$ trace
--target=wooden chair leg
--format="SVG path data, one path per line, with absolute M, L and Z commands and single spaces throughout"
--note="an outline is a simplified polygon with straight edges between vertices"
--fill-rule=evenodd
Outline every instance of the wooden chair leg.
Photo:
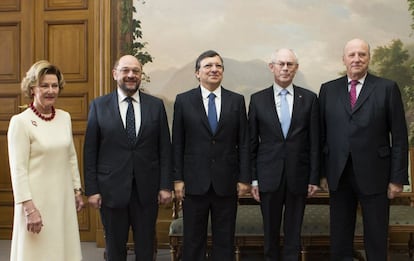
M 354 250 L 353 256 L 355 256 L 353 257 L 359 261 L 365 261 L 365 259 L 361 253 L 362 252 L 358 251 Z
M 301 257 L 301 261 L 305 261 L 307 260 L 307 256 L 308 252 L 306 248 L 307 247 L 302 247 L 301 254 L 300 259 Z
M 175 246 L 170 246 L 170 255 L 171 261 L 178 261 L 177 256 L 177 247 Z
M 235 248 L 235 259 L 236 261 L 240 261 L 240 248 L 241 247 L 237 246 Z

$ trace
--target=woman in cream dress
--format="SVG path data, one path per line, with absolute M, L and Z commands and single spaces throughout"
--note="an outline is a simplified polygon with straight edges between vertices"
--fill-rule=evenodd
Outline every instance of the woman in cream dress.
M 72 137 L 71 119 L 68 113 L 53 106 L 64 84 L 63 76 L 58 68 L 46 61 L 39 61 L 33 65 L 27 73 L 21 84 L 22 90 L 34 100 L 25 111 L 12 117 L 8 131 L 8 145 L 11 176 L 15 204 L 14 209 L 14 221 L 10 261 L 78 261 L 82 259 L 76 210 L 80 210 L 83 206 L 81 185 L 76 154 Z

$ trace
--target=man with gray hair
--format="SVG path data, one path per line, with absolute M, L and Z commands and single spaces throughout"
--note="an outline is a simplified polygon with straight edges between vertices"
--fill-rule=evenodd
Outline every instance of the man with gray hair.
M 295 85 L 292 82 L 299 66 L 296 54 L 291 49 L 281 49 L 273 53 L 269 65 L 270 70 L 274 76 L 274 81 L 273 85 L 252 95 L 249 108 L 249 120 L 250 142 L 252 154 L 252 188 L 251 192 L 255 200 L 260 202 L 264 226 L 264 248 L 265 260 L 280 260 L 281 255 L 279 238 L 282 215 L 284 221 L 283 228 L 284 232 L 283 261 L 297 261 L 299 256 L 301 243 L 300 241 L 303 216 L 307 197 L 313 196 L 318 189 L 319 179 L 319 108 L 316 94 L 308 90 Z

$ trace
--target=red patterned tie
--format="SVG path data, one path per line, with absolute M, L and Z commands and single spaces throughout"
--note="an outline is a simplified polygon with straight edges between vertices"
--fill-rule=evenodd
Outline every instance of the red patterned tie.
M 354 106 L 356 102 L 357 98 L 356 91 L 356 87 L 359 82 L 356 80 L 351 80 L 350 96 L 351 108 L 354 108 Z

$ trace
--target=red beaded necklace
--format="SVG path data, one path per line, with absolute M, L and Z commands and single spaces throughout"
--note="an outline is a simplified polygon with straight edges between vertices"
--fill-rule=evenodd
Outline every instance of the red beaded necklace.
M 30 107 L 33 112 L 41 119 L 45 121 L 50 121 L 54 119 L 56 112 L 54 106 L 51 107 L 51 111 L 52 111 L 50 116 L 48 117 L 43 116 L 35 107 L 32 102 L 29 107 Z

